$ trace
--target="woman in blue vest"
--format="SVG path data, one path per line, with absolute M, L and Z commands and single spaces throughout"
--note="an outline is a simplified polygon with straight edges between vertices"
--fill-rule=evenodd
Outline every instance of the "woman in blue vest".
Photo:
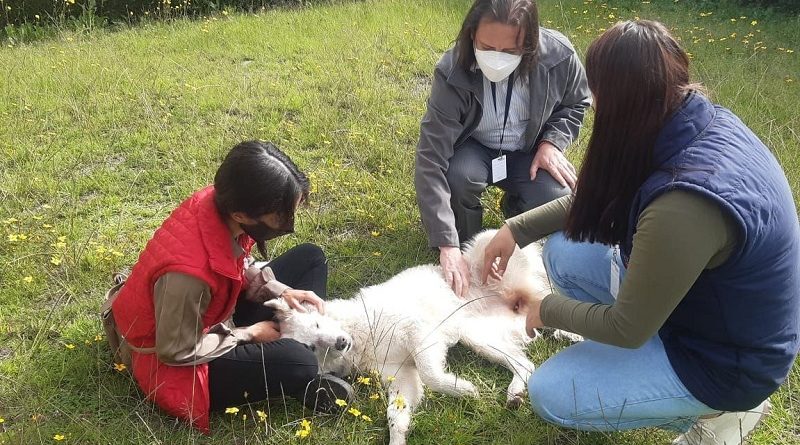
M 549 358 L 531 377 L 528 388 L 534 410 L 549 422 L 580 430 L 613 431 L 655 426 L 681 433 L 674 444 L 741 444 L 769 410 L 768 398 L 787 377 L 797 353 L 800 328 L 800 230 L 793 196 L 783 171 L 767 147 L 730 111 L 714 104 L 689 80 L 689 58 L 663 25 L 649 21 L 629 21 L 610 28 L 588 48 L 586 69 L 595 109 L 595 125 L 574 194 L 508 220 L 487 249 L 483 278 L 500 276 L 515 245 L 524 246 L 553 233 L 544 247 L 544 260 L 555 289 L 553 294 L 532 296 L 528 306 L 527 331 L 546 326 L 575 332 L 587 338 Z

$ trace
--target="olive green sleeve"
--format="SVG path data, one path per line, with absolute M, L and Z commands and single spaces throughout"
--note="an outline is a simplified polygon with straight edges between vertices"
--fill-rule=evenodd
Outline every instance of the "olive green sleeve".
M 512 218 L 508 219 L 506 223 L 511 231 L 515 241 L 521 248 L 555 232 L 563 229 L 566 220 L 567 214 L 572 204 L 573 195 L 567 195 Z
M 156 353 L 161 362 L 173 366 L 188 366 L 207 362 L 228 352 L 241 342 L 248 341 L 246 330 L 239 328 L 232 329 L 224 323 L 214 325 L 205 334 L 202 319 L 212 298 L 209 287 L 203 280 L 187 274 L 172 272 L 162 275 L 157 281 L 154 288 L 154 303 L 156 327 L 156 339 L 155 343 Z
M 610 305 L 582 302 L 554 293 L 544 299 L 541 306 L 541 319 L 546 326 L 570 331 L 599 342 L 629 348 L 638 348 L 657 332 L 694 283 L 702 271 L 722 264 L 730 255 L 736 244 L 738 235 L 732 217 L 724 214 L 721 207 L 709 199 L 688 191 L 671 191 L 657 198 L 642 213 L 637 223 L 630 260 L 614 304 Z

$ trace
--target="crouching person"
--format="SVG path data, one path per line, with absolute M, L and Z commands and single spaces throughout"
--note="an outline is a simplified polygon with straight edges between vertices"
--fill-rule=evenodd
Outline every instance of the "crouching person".
M 312 351 L 294 340 L 280 338 L 279 328 L 261 302 L 274 298 L 284 298 L 292 307 L 302 310 L 301 303 L 311 303 L 323 312 L 327 281 L 327 264 L 324 254 L 316 245 L 304 244 L 293 248 L 274 259 L 263 269 L 248 267 L 250 251 L 253 245 L 266 257 L 265 241 L 293 232 L 295 210 L 308 197 L 309 185 L 306 177 L 284 153 L 269 143 L 252 141 L 239 144 L 231 150 L 217 171 L 213 185 L 199 190 L 172 212 L 149 241 L 126 281 L 110 298 L 110 319 L 115 325 L 123 352 L 129 353 L 132 374 L 146 396 L 169 414 L 185 420 L 203 432 L 209 432 L 209 412 L 231 406 L 273 398 L 295 397 L 316 411 L 336 410 L 335 399 L 349 399 L 353 389 L 345 382 L 330 375 L 318 375 L 318 362 Z
M 596 110 L 594 127 L 574 197 L 563 198 L 508 221 L 486 250 L 485 275 L 489 274 L 498 256 L 497 275 L 516 243 L 522 246 L 552 233 L 543 250 L 544 262 L 556 292 L 530 300 L 527 326 L 529 330 L 545 326 L 581 333 L 587 340 L 567 348 L 547 360 L 531 375 L 529 390 L 533 410 L 549 422 L 579 430 L 614 431 L 654 426 L 679 433 L 674 445 L 736 445 L 744 443 L 770 408 L 768 399 L 789 374 L 800 346 L 800 228 L 789 182 L 771 151 L 730 111 L 714 104 L 690 83 L 687 55 L 663 25 L 648 21 L 617 23 L 588 48 L 586 68 Z

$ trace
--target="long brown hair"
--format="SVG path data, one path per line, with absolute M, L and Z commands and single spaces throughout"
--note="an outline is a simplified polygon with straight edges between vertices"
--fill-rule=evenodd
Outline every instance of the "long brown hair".
M 636 192 L 657 167 L 653 160 L 654 145 L 659 132 L 667 120 L 680 105 L 687 92 L 696 86 L 690 84 L 687 54 L 683 51 L 664 25 L 655 21 L 640 20 L 617 23 L 592 43 L 587 52 L 586 68 L 589 86 L 594 96 L 595 117 L 593 130 L 578 180 L 573 204 L 568 216 L 565 231 L 571 240 L 619 244 L 627 235 L 631 205 Z
M 471 69 L 476 62 L 474 51 L 474 36 L 482 19 L 487 19 L 491 21 L 519 27 L 524 34 L 522 53 L 522 60 L 518 69 L 522 72 L 529 72 L 538 59 L 539 25 L 538 9 L 534 0 L 476 0 L 473 4 L 466 16 L 456 40 L 455 49 L 458 65 L 465 70 Z

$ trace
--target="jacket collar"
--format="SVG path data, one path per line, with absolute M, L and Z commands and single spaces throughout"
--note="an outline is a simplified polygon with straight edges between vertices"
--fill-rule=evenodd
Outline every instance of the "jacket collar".
M 241 258 L 234 258 L 231 243 L 231 235 L 229 229 L 222 216 L 218 211 L 214 201 L 215 191 L 213 186 L 209 186 L 196 193 L 198 209 L 197 214 L 197 221 L 202 242 L 207 253 L 210 268 L 219 274 L 235 280 L 241 279 Z M 253 244 L 253 240 L 246 236 L 241 236 L 238 242 L 247 255 Z
M 716 111 L 712 103 L 704 96 L 697 92 L 693 91 L 688 93 L 680 107 L 675 112 L 658 134 L 654 148 L 654 163 L 659 167 L 687 146 L 700 135 L 711 122 L 716 115 Z

